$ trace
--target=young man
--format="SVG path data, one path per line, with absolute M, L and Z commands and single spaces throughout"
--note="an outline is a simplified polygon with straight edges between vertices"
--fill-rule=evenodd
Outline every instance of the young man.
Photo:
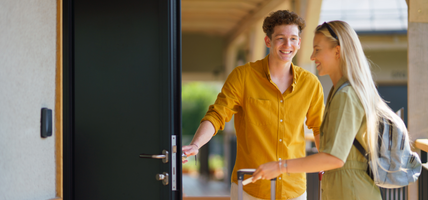
M 264 21 L 263 29 L 266 34 L 265 42 L 270 51 L 269 55 L 263 59 L 237 67 L 228 77 L 214 104 L 210 106 L 197 131 L 190 145 L 182 147 L 183 151 L 188 156 L 197 154 L 200 147 L 208 142 L 219 129 L 223 130 L 225 124 L 235 115 L 234 121 L 237 138 L 237 153 L 236 160 L 232 175 L 231 199 L 237 199 L 237 170 L 245 168 L 256 168 L 263 163 L 285 159 L 305 157 L 305 141 L 303 124 L 306 118 L 306 125 L 313 130 L 317 144 L 319 137 L 319 128 L 321 124 L 324 107 L 324 100 L 322 86 L 315 75 L 299 67 L 293 65 L 292 60 L 300 47 L 300 34 L 305 25 L 304 20 L 292 11 L 280 10 L 270 14 Z M 306 177 L 304 173 L 287 175 L 283 174 L 277 178 L 276 199 L 306 199 Z M 270 199 L 270 180 L 263 180 L 244 186 L 244 199 Z

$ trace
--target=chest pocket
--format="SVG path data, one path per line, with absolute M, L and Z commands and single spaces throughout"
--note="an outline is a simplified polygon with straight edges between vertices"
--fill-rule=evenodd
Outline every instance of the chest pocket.
M 249 98 L 248 103 L 246 107 L 246 120 L 252 124 L 259 125 L 270 125 L 272 122 L 272 116 L 274 113 L 272 106 L 272 102 L 268 100 Z

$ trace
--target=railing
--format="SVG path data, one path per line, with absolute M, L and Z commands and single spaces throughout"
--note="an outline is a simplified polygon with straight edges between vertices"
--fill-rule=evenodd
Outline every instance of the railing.
M 381 193 L 382 197 L 383 200 L 407 200 L 408 195 L 407 194 L 408 188 L 406 185 L 406 187 L 395 189 L 390 189 L 380 188 Z
M 428 200 L 428 165 L 427 161 L 428 143 L 428 139 L 418 139 L 415 143 L 416 148 L 421 149 L 421 159 L 423 166 L 421 174 L 418 180 L 418 200 Z M 406 185 L 406 187 L 395 189 L 389 189 L 381 188 L 382 200 L 409 200 L 409 189 Z M 318 189 L 318 178 L 317 174 L 313 173 L 313 174 L 307 173 L 307 182 L 308 200 L 314 200 L 318 198 L 316 194 Z M 313 135 L 306 135 L 306 141 L 314 141 Z M 307 155 L 315 154 L 316 152 L 307 151 Z M 414 196 L 416 195 L 411 195 Z
M 427 200 L 428 198 L 428 165 L 427 161 L 428 143 L 428 139 L 418 139 L 417 141 L 416 139 L 415 145 L 417 148 L 421 150 L 421 160 L 423 164 L 422 171 L 420 176 L 418 180 L 419 200 Z

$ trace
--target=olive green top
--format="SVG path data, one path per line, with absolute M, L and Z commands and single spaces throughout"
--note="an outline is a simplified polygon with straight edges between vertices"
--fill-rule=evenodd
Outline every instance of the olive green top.
M 330 154 L 340 159 L 345 163 L 342 168 L 326 171 L 322 179 L 322 200 L 381 200 L 379 188 L 375 185 L 372 179 L 366 174 L 367 164 L 366 159 L 353 145 L 353 141 L 355 137 L 366 149 L 365 135 L 366 129 L 366 121 L 364 109 L 357 95 L 351 85 L 346 86 L 336 93 L 334 97 L 331 97 L 341 85 L 348 80 L 343 76 L 339 81 L 336 86 L 332 88 L 329 94 L 324 115 L 324 119 L 320 129 L 320 147 L 319 151 Z

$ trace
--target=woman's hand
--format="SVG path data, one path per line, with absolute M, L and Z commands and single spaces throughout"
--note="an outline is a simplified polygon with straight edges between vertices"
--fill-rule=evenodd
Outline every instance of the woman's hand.
M 195 155 L 197 155 L 199 151 L 199 147 L 195 144 L 190 144 L 192 145 L 183 146 L 182 148 L 182 152 L 188 157 Z M 187 159 L 182 161 L 183 164 L 188 162 L 188 160 Z
M 281 174 L 282 174 L 280 170 L 279 162 L 273 161 L 275 162 L 271 162 L 260 165 L 253 175 L 253 183 L 257 181 L 259 179 L 264 179 L 269 180 L 279 176 Z
M 305 157 L 293 159 L 284 160 L 276 162 L 271 162 L 260 165 L 253 175 L 253 182 L 256 182 L 259 178 L 268 180 L 277 177 L 283 173 L 311 173 L 330 170 L 343 167 L 344 163 L 342 160 L 330 154 L 321 152 L 316 154 Z M 283 167 L 279 165 L 284 163 L 286 162 L 287 167 Z

